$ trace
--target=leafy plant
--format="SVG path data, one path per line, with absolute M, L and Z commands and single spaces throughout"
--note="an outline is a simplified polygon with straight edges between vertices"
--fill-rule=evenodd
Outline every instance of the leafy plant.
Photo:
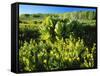
M 79 11 L 81 12 L 76 12 L 60 14 L 30 14 L 20 15 L 19 32 L 19 63 L 20 71 L 27 71 L 25 72 L 34 71 L 46 71 L 67 69 L 80 68 L 92 68 L 96 66 L 96 62 L 95 64 L 96 58 L 96 35 L 95 16 L 95 12 L 83 12 Z M 27 20 L 26 18 L 27 16 Z

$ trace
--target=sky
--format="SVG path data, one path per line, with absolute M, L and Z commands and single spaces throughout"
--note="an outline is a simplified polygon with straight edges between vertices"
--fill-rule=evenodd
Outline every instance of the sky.
M 28 5 L 20 4 L 19 7 L 19 14 L 38 14 L 39 13 L 46 14 L 50 13 L 48 14 L 53 13 L 51 14 L 60 13 L 70 12 L 79 11 L 96 11 L 96 9 L 94 8 L 84 8 L 70 7 L 62 7 L 56 6 L 58 7 L 54 6 L 49 6 L 35 5 Z

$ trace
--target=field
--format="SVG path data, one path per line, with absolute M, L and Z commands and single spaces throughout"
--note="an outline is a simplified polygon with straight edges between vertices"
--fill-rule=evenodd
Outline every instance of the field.
M 56 14 L 20 14 L 19 17 L 19 68 L 21 72 L 33 72 L 42 71 L 61 70 L 71 69 L 84 68 L 92 68 L 96 67 L 96 49 L 97 45 L 96 39 L 97 41 L 96 35 L 97 37 L 96 18 L 96 12 L 94 11 L 79 11 L 77 12 L 68 12 Z

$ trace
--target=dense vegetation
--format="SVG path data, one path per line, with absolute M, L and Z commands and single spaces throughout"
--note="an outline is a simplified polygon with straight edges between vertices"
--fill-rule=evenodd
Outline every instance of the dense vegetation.
M 96 66 L 96 62 L 95 64 L 96 58 L 96 33 L 97 35 L 96 28 L 96 13 L 93 11 L 84 11 L 86 12 L 81 11 L 79 12 L 74 12 L 59 14 L 21 14 L 19 17 L 19 63 L 20 71 L 27 71 L 25 72 L 34 71 L 41 71 L 60 70 L 67 69 L 84 68 L 92 68 Z

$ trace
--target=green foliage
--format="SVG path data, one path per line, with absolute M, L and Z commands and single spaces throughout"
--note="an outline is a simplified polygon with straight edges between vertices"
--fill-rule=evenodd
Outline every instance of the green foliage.
M 67 69 L 70 68 L 85 68 L 94 67 L 94 56 L 96 52 L 96 48 L 95 43 L 94 43 L 93 47 L 89 49 L 88 47 L 84 45 L 84 43 L 83 39 L 77 38 L 79 39 L 74 38 L 71 34 L 70 37 L 65 40 L 66 41 L 62 40 L 64 39 L 58 40 L 54 43 L 49 42 L 51 41 L 46 41 L 45 43 L 42 41 L 38 44 L 33 40 L 30 41 L 30 43 L 24 42 L 24 45 L 18 50 L 20 50 L 19 53 L 19 57 L 20 61 L 24 68 L 22 68 L 24 72 L 25 71 L 36 71 L 41 70 L 39 71 L 50 70 L 55 70 L 63 68 Z
M 19 28 L 19 63 L 20 71 L 27 71 L 25 72 L 34 71 L 44 71 L 68 69 L 77 68 L 91 68 L 95 67 L 96 63 L 95 64 L 96 54 L 96 35 L 95 16 L 95 12 L 83 12 L 79 11 L 81 12 L 76 12 L 61 14 L 34 14 L 28 15 L 30 14 L 21 15 L 19 21 L 20 19 Z M 28 17 L 27 19 L 25 18 Z M 35 19 L 37 20 L 34 20 Z
M 62 35 L 61 36 L 63 29 L 63 23 L 59 21 L 58 21 L 56 25 L 55 26 L 55 31 L 58 36 L 61 37 Z

